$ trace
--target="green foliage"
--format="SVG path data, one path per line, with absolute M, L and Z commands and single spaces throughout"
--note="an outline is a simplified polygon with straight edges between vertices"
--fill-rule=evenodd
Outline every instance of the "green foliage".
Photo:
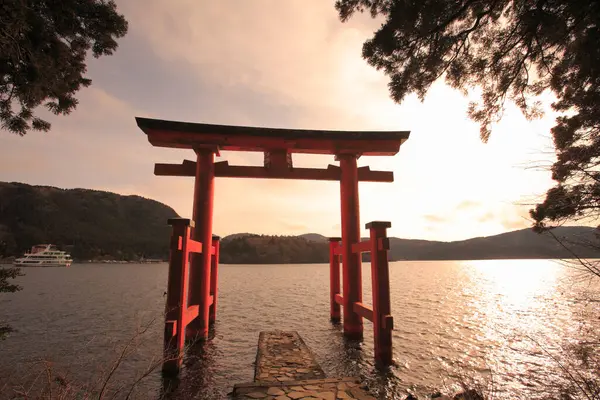
M 336 7 L 343 22 L 355 13 L 368 10 L 373 17 L 380 16 L 385 20 L 373 37 L 364 43 L 363 56 L 371 65 L 385 72 L 390 78 L 389 88 L 393 99 L 399 103 L 408 94 L 416 92 L 422 99 L 433 82 L 442 76 L 453 87 L 465 92 L 474 87 L 482 88 L 481 101 L 472 103 L 469 110 L 470 117 L 481 124 L 481 139 L 487 141 L 493 124 L 501 118 L 506 99 L 514 101 L 528 118 L 539 117 L 541 113 L 536 97 L 545 90 L 550 90 L 558 97 L 552 108 L 562 113 L 552 131 L 558 158 L 551 171 L 558 185 L 549 191 L 545 200 L 530 212 L 538 230 L 578 218 L 598 218 L 600 207 L 600 174 L 597 167 L 600 163 L 600 48 L 600 3 L 581 0 L 492 0 L 337 0 Z
M 281 236 L 253 235 L 250 234 L 246 235 L 238 235 L 231 237 L 227 237 L 222 240 L 220 246 L 220 262 L 226 264 L 279 264 L 302 263 L 327 263 L 329 259 L 329 246 L 327 242 L 314 242 L 298 236 Z
M 137 196 L 123 196 L 107 192 L 82 189 L 64 190 L 50 187 L 34 186 L 17 183 L 0 183 L 0 242 L 4 242 L 4 256 L 18 256 L 35 244 L 52 243 L 71 252 L 76 260 L 101 259 L 136 260 L 141 257 L 168 259 L 170 229 L 166 220 L 177 216 L 174 210 L 158 202 Z
M 14 279 L 19 276 L 23 275 L 19 268 L 0 268 L 0 293 L 10 293 L 15 292 L 21 290 L 20 286 L 9 282 L 9 279 Z
M 117 47 L 116 39 L 126 35 L 128 24 L 124 17 L 117 13 L 114 0 L 3 0 L 0 9 L 0 119 L 3 128 L 20 135 L 26 134 L 30 129 L 47 131 L 51 128 L 48 122 L 34 115 L 33 110 L 42 104 L 56 115 L 69 114 L 77 105 L 75 94 L 80 88 L 90 86 L 91 80 L 85 77 L 86 67 L 86 56 L 90 48 L 95 57 L 112 54 Z
M 10 282 L 9 280 L 23 275 L 19 268 L 0 268 L 0 293 L 12 293 L 18 291 L 22 289 L 20 286 Z M 8 333 L 12 331 L 11 327 L 7 325 L 0 325 L 0 340 L 4 339 Z

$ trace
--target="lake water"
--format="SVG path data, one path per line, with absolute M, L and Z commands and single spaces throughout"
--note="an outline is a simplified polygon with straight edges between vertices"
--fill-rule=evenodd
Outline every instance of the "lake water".
M 365 337 L 362 343 L 345 342 L 339 327 L 329 323 L 329 273 L 327 265 L 224 265 L 220 267 L 218 316 L 212 339 L 189 357 L 181 377 L 181 388 L 199 393 L 196 398 L 224 398 L 235 383 L 252 381 L 258 335 L 261 330 L 297 330 L 311 349 L 328 376 L 361 376 L 383 398 L 395 398 L 410 391 L 422 395 L 441 389 L 456 390 L 461 381 L 469 382 L 473 379 L 496 392 L 495 398 L 542 398 L 547 395 L 559 397 L 551 384 L 559 384 L 565 375 L 559 366 L 575 362 L 567 347 L 589 339 L 588 328 L 600 333 L 597 306 L 586 300 L 600 293 L 598 283 L 578 279 L 574 271 L 555 261 L 543 260 L 396 262 L 390 264 L 392 311 L 395 320 L 394 357 L 397 365 L 385 374 L 373 369 L 372 325 L 365 320 Z M 8 321 L 18 331 L 0 343 L 0 378 L 13 382 L 29 379 L 43 370 L 38 360 L 50 361 L 52 369 L 71 382 L 92 385 L 109 371 L 126 343 L 134 338 L 110 383 L 112 389 L 132 383 L 161 356 L 164 305 L 167 271 L 166 264 L 122 265 L 76 264 L 69 268 L 24 268 L 26 275 L 17 280 L 25 289 L 18 293 L 0 295 L 0 319 Z M 157 398 L 162 384 L 158 368 L 141 381 L 134 393 L 137 398 Z M 363 298 L 370 304 L 371 295 L 369 264 L 363 264 Z M 146 331 L 136 336 L 136 330 L 146 326 Z

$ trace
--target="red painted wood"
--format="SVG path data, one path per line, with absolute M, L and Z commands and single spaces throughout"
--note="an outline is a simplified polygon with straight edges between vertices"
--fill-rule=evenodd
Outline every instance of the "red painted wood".
M 214 323 L 216 319 L 216 315 L 218 299 L 218 274 L 219 260 L 220 238 L 217 236 L 213 236 L 213 248 L 214 254 L 212 258 L 211 267 L 211 278 L 210 293 L 212 297 L 212 302 L 209 311 L 209 323 Z
M 173 227 L 171 239 L 167 292 L 164 340 L 164 361 L 162 369 L 165 374 L 177 374 L 181 368 L 185 339 L 185 329 L 188 311 L 187 306 L 189 262 L 189 251 L 188 246 L 191 221 L 184 219 L 172 219 L 168 221 Z
M 353 245 L 351 250 L 355 253 L 359 253 L 368 252 L 371 250 L 371 242 L 368 240 L 364 241 L 362 241 Z
M 196 318 L 198 316 L 199 308 L 197 305 L 193 305 L 195 306 L 191 306 L 187 307 L 186 312 L 184 316 L 184 326 L 188 326 L 189 322 Z
M 340 267 L 339 252 L 337 252 L 340 246 L 340 238 L 329 238 L 330 248 L 330 253 L 329 257 L 330 261 L 330 317 L 332 321 L 338 322 L 341 318 L 341 310 L 340 306 L 336 301 L 336 295 L 340 295 Z
M 202 253 L 202 243 L 198 242 L 194 240 L 190 239 L 188 242 L 188 251 L 191 253 Z
M 256 166 L 230 166 L 227 161 L 215 163 L 215 177 L 244 178 L 277 179 L 316 180 L 339 181 L 341 177 L 341 171 L 339 167 L 330 164 L 326 169 L 310 168 L 298 168 L 268 169 L 264 167 Z M 195 162 L 184 160 L 183 164 L 163 164 L 159 163 L 155 164 L 154 174 L 158 176 L 195 176 L 196 172 Z M 366 167 L 362 167 L 358 169 L 358 177 L 359 181 L 381 182 L 393 182 L 393 172 L 389 171 L 373 171 Z
M 337 156 L 340 161 L 341 173 L 341 218 L 343 257 L 342 263 L 343 275 L 343 295 L 344 299 L 343 312 L 343 329 L 346 337 L 359 339 L 363 337 L 363 324 L 362 317 L 353 310 L 353 303 L 362 302 L 361 255 L 352 251 L 352 246 L 360 241 L 360 229 L 358 183 L 357 160 L 356 155 L 341 154 Z
M 176 320 L 178 314 L 179 300 L 180 295 L 179 292 L 182 282 L 183 277 L 181 269 L 182 265 L 180 249 L 181 249 L 180 243 L 182 243 L 182 235 L 185 235 L 185 226 L 173 226 L 171 237 L 169 264 L 167 283 L 167 291 L 165 309 L 165 315 L 167 320 Z
M 188 323 L 186 316 L 187 310 L 189 283 L 189 279 L 190 255 L 188 245 L 191 232 L 191 227 L 189 224 L 185 229 L 185 234 L 182 236 L 183 240 L 181 253 L 182 255 L 181 265 L 182 277 L 182 283 L 179 291 L 180 295 L 179 300 L 179 314 L 177 320 L 177 346 L 179 367 L 181 367 L 186 336 L 186 327 Z
M 193 239 L 201 243 L 205 249 L 212 249 L 212 230 L 214 187 L 214 152 L 209 149 L 197 149 L 196 174 L 194 189 L 193 218 L 195 222 L 195 227 L 193 231 Z M 211 250 L 192 256 L 192 266 L 190 274 L 190 280 L 189 305 L 199 305 L 199 316 L 188 325 L 187 336 L 196 339 L 208 339 L 209 317 L 210 275 L 211 269 Z
M 373 320 L 375 360 L 378 365 L 388 366 L 392 364 L 393 353 L 392 352 L 392 338 L 393 320 L 391 316 L 391 306 L 389 276 L 388 251 L 387 240 L 386 228 L 392 225 L 388 222 L 373 222 L 366 225 L 370 231 L 371 253 L 371 275 L 373 290 L 373 311 L 374 315 Z
M 384 238 L 380 238 L 378 239 L 377 246 L 378 250 L 390 250 L 390 243 L 389 238 L 385 237 Z
M 304 139 L 286 139 L 269 136 L 235 136 L 224 134 L 204 134 L 200 135 L 189 132 L 180 132 L 145 129 L 149 141 L 153 146 L 192 149 L 204 146 L 217 148 L 224 151 L 261 151 L 278 149 L 298 153 L 323 154 L 335 154 L 344 153 L 361 154 L 367 156 L 391 156 L 397 154 L 404 139 L 353 140 L 341 137 L 337 139 L 320 139 L 316 138 Z
M 177 333 L 177 321 L 175 320 L 166 320 L 165 323 L 165 339 L 174 337 Z
M 401 143 L 409 138 L 410 131 L 351 131 L 277 128 L 242 126 L 184 122 L 135 117 L 138 127 L 147 134 L 151 131 L 178 132 L 189 133 L 198 138 L 217 137 L 227 141 L 237 138 L 247 138 L 253 140 L 260 137 L 276 140 L 283 140 L 287 143 L 294 143 L 304 140 L 315 140 L 319 141 L 330 140 L 360 140 L 368 142 L 387 140 L 395 140 Z M 271 149 L 279 149 L 275 147 Z
M 335 297 L 335 302 L 340 305 L 343 305 L 344 303 L 344 299 L 342 295 L 340 294 L 336 294 Z
M 364 304 L 358 302 L 353 304 L 353 310 L 364 318 L 370 321 L 373 321 L 374 315 L 374 314 L 373 310 Z
M 382 328 L 385 329 L 393 330 L 394 328 L 394 323 L 393 316 L 391 315 L 383 315 L 381 319 L 382 323 Z

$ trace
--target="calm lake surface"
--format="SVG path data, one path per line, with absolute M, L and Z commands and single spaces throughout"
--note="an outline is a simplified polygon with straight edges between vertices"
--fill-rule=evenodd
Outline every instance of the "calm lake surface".
M 226 398 L 234 383 L 252 381 L 258 335 L 261 330 L 297 330 L 311 349 L 328 376 L 361 376 L 383 398 L 395 398 L 410 391 L 419 395 L 458 388 L 460 381 L 478 380 L 484 386 L 492 385 L 497 398 L 555 398 L 559 395 L 549 384 L 561 382 L 564 376 L 557 362 L 574 362 L 567 348 L 588 339 L 588 328 L 599 332 L 598 305 L 586 300 L 600 293 L 598 282 L 578 279 L 574 270 L 550 260 L 395 262 L 390 264 L 393 315 L 395 320 L 394 357 L 397 364 L 385 375 L 373 369 L 372 325 L 365 320 L 365 337 L 362 343 L 346 343 L 339 327 L 329 323 L 329 265 L 221 265 L 219 281 L 219 307 L 213 339 L 189 356 L 179 387 L 197 393 L 196 398 Z M 75 264 L 70 268 L 29 268 L 17 282 L 25 288 L 20 293 L 0 295 L 0 319 L 9 322 L 18 331 L 0 343 L 0 378 L 14 382 L 33 376 L 44 369 L 37 360 L 50 361 L 53 370 L 72 382 L 93 384 L 111 369 L 126 343 L 135 338 L 110 382 L 111 389 L 132 383 L 161 356 L 164 306 L 167 271 L 167 264 Z M 158 398 L 162 383 L 159 368 L 141 381 L 134 394 L 136 398 Z M 369 263 L 363 264 L 363 297 L 370 305 L 371 295 Z M 136 336 L 141 327 L 149 328 Z

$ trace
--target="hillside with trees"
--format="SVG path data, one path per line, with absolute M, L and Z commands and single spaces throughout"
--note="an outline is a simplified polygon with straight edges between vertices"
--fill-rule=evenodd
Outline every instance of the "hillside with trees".
M 273 236 L 265 235 L 246 234 L 242 235 L 232 235 L 227 237 L 222 240 L 220 251 L 220 262 L 226 264 L 278 264 L 301 263 L 321 263 L 328 262 L 329 256 L 329 244 L 325 241 L 312 241 L 300 236 Z
M 537 233 L 530 229 L 524 229 L 486 237 L 479 237 L 461 241 L 445 242 L 390 238 L 390 259 L 395 260 L 473 260 L 496 259 L 550 259 L 573 258 L 574 254 L 583 258 L 600 258 L 600 250 L 598 246 L 597 229 L 590 227 L 558 227 L 552 230 L 541 233 Z
M 597 229 L 589 227 L 557 227 L 550 232 L 538 233 L 529 228 L 487 237 L 481 237 L 460 241 L 447 242 L 409 239 L 390 237 L 389 260 L 467 260 L 490 259 L 550 259 L 573 258 L 573 254 L 585 258 L 600 258 L 600 250 L 598 246 Z M 292 263 L 328 263 L 328 239 L 324 236 L 312 233 L 293 237 L 287 236 L 273 236 L 245 234 L 237 234 L 226 237 L 222 240 L 221 255 L 221 263 L 245 264 Z M 369 260 L 368 254 L 364 254 L 363 260 Z
M 136 196 L 124 196 L 108 192 L 84 189 L 61 189 L 44 186 L 32 186 L 20 183 L 0 183 L 0 257 L 18 256 L 35 244 L 50 243 L 69 251 L 76 260 L 101 259 L 136 260 L 142 257 L 168 259 L 170 229 L 166 220 L 177 216 L 176 212 L 171 208 L 156 201 Z
M 50 243 L 70 252 L 75 260 L 121 260 L 134 261 L 144 258 L 168 260 L 170 228 L 166 220 L 178 216 L 173 209 L 159 202 L 137 196 L 124 196 L 108 192 L 84 189 L 60 189 L 52 187 L 0 182 L 0 258 L 19 256 L 35 244 Z M 389 255 L 391 260 L 437 260 L 571 258 L 572 252 L 583 258 L 600 258 L 596 228 L 587 227 L 559 227 L 550 232 L 571 248 L 569 252 L 548 232 L 538 234 L 530 228 L 498 235 L 451 242 L 390 238 L 391 249 Z M 221 241 L 220 262 L 224 264 L 260 264 L 327 263 L 329 258 L 329 245 L 326 237 L 315 233 L 309 233 L 297 236 L 280 236 L 237 233 L 224 237 Z M 363 259 L 368 260 L 368 253 Z

